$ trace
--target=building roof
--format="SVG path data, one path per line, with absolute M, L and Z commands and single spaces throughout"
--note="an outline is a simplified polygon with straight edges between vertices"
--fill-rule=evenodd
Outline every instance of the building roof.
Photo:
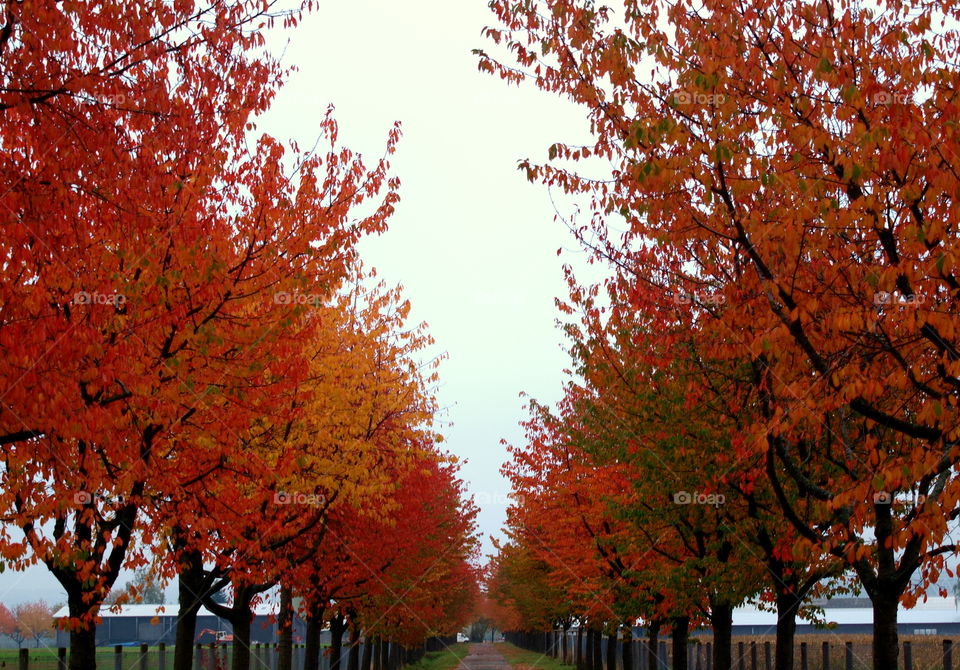
M 118 608 L 103 607 L 99 614 L 102 618 L 125 617 L 174 617 L 178 615 L 179 605 L 175 603 L 169 604 L 164 605 L 146 604 L 131 604 L 123 605 Z M 268 603 L 261 603 L 254 607 L 254 615 L 259 616 L 267 616 L 277 614 L 275 605 Z M 55 618 L 68 617 L 68 609 L 65 605 L 54 614 Z M 202 605 L 198 612 L 198 616 L 216 616 Z
M 914 608 L 908 609 L 900 607 L 898 613 L 898 622 L 906 625 L 960 623 L 960 610 L 955 598 L 931 597 L 925 602 L 919 602 Z M 873 620 L 872 607 L 863 607 L 835 606 L 831 603 L 826 603 L 824 609 L 824 618 L 826 622 L 840 625 L 863 624 L 871 624 Z M 775 629 L 777 618 L 776 612 L 763 611 L 753 606 L 745 606 L 733 610 L 733 626 L 752 626 L 757 627 L 768 626 Z M 798 619 L 798 624 L 803 624 L 807 622 Z

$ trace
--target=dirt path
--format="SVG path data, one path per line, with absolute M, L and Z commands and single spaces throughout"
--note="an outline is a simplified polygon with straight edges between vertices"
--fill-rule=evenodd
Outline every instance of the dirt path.
M 510 666 L 493 643 L 477 643 L 470 645 L 468 654 L 461 662 L 458 670 L 509 670 Z

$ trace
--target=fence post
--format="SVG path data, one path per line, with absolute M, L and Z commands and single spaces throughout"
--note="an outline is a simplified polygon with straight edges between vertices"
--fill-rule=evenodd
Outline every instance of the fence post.
M 149 648 L 148 644 L 141 644 L 140 647 L 139 670 L 148 670 L 148 658 Z
M 122 670 L 122 653 L 123 649 L 121 645 L 115 645 L 114 650 L 114 666 L 115 670 Z
M 911 642 L 905 640 L 904 645 L 904 670 L 913 670 L 912 655 L 912 647 Z
M 952 657 L 952 641 L 946 638 L 943 642 L 943 670 L 953 670 Z
M 64 647 L 59 647 L 57 651 L 58 659 L 58 670 L 67 670 L 67 649 Z M 159 670 L 163 670 L 162 668 Z
M 822 642 L 822 670 L 830 670 L 830 650 L 829 641 Z
M 854 666 L 853 643 L 849 641 L 845 643 L 845 670 L 853 670 Z
M 706 642 L 706 652 L 705 656 L 706 664 L 706 670 L 713 670 L 712 646 L 712 642 Z
M 750 644 L 751 670 L 758 670 L 757 659 L 758 661 L 757 652 L 757 647 L 755 641 L 751 641 Z
M 769 641 L 765 641 L 764 644 L 765 670 L 772 670 L 772 665 L 771 644 Z
M 158 670 L 165 670 L 165 659 L 166 647 L 165 643 L 162 642 L 158 644 Z
M 808 670 L 808 659 L 807 642 L 801 642 L 800 648 L 801 660 L 801 670 Z
M 739 670 L 745 670 L 745 661 L 744 642 L 738 642 L 737 652 L 738 654 L 738 666 Z
M 203 670 L 203 649 L 201 644 L 197 642 L 195 650 L 195 670 Z
M 28 670 L 29 666 L 29 650 L 26 648 L 20 648 L 18 654 L 18 660 L 19 670 Z

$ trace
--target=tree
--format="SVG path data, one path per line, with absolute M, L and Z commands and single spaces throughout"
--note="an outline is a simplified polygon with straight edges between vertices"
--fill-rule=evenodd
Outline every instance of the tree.
M 10 637 L 20 647 L 27 634 L 22 629 L 16 616 L 5 606 L 0 603 L 0 634 Z
M 43 600 L 19 604 L 14 611 L 18 626 L 25 637 L 32 637 L 35 641 L 35 646 L 39 647 L 40 639 L 47 637 L 52 637 L 54 633 L 54 627 L 53 612 L 45 602 Z
M 855 571 L 874 608 L 873 664 L 878 669 L 897 665 L 897 607 L 920 596 L 910 577 L 920 572 L 919 587 L 933 582 L 955 546 L 943 538 L 958 513 L 957 443 L 960 358 L 954 325 L 958 299 L 957 254 L 955 95 L 958 34 L 937 28 L 957 19 L 957 6 L 893 1 L 865 8 L 824 1 L 815 3 L 721 2 L 706 8 L 691 2 L 625 2 L 618 17 L 614 8 L 557 0 L 516 4 L 505 0 L 490 4 L 500 24 L 487 32 L 493 42 L 507 47 L 500 61 L 480 52 L 480 67 L 515 82 L 528 80 L 586 107 L 595 141 L 588 147 L 555 144 L 548 165 L 522 164 L 530 178 L 590 197 L 595 215 L 581 237 L 603 260 L 610 260 L 630 283 L 634 305 L 688 296 L 683 307 L 709 336 L 707 358 L 746 361 L 754 368 L 757 412 L 733 447 L 762 457 L 781 513 L 807 547 L 831 554 Z M 594 179 L 569 166 L 595 156 L 612 163 L 613 173 Z M 807 520 L 792 507 L 797 499 L 814 501 Z
M 337 127 L 331 115 L 321 120 L 319 131 L 330 149 L 309 156 L 265 136 L 248 144 L 252 117 L 266 109 L 284 72 L 262 49 L 263 31 L 278 18 L 292 26 L 301 12 L 271 16 L 261 3 L 242 1 L 202 7 L 189 3 L 152 2 L 133 13 L 123 2 L 98 8 L 49 2 L 28 8 L 7 6 L 0 31 L 5 65 L 0 93 L 2 205 L 12 218 L 0 250 L 6 261 L 0 271 L 0 339 L 6 352 L 0 371 L 7 392 L 0 414 L 3 467 L 0 508 L 23 531 L 25 542 L 4 539 L 4 555 L 20 564 L 44 562 L 68 593 L 72 669 L 95 667 L 94 619 L 123 567 L 139 568 L 158 532 L 152 507 L 181 502 L 181 486 L 211 478 L 216 471 L 199 470 L 220 462 L 242 432 L 265 414 L 282 424 L 290 390 L 306 370 L 302 345 L 316 325 L 301 318 L 304 298 L 331 296 L 353 258 L 355 241 L 366 232 L 381 231 L 397 197 L 385 158 L 370 167 L 336 143 Z M 380 196 L 359 218 L 354 209 Z M 388 141 L 388 155 L 398 137 L 395 130 Z

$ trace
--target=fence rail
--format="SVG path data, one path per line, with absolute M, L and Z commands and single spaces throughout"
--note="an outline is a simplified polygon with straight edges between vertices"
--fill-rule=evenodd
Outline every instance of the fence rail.
M 575 666 L 581 670 L 669 670 L 673 665 L 673 647 L 671 638 L 659 638 L 651 653 L 646 638 L 632 638 L 626 651 L 622 639 L 609 636 L 589 642 L 586 634 L 579 637 L 568 631 L 564 645 L 564 634 L 560 632 L 548 633 L 506 633 L 506 639 L 519 646 L 553 656 L 565 664 Z M 862 636 L 858 639 L 847 639 L 832 634 L 829 639 L 821 639 L 827 636 L 810 636 L 813 640 L 797 640 L 794 651 L 794 667 L 798 670 L 872 670 L 872 648 L 869 636 Z M 900 646 L 900 663 L 903 670 L 960 670 L 960 664 L 954 665 L 955 640 L 926 636 L 904 636 Z M 773 670 L 775 645 L 772 638 L 740 640 L 734 638 L 732 653 L 732 667 L 736 670 Z M 708 639 L 691 638 L 686 645 L 686 658 L 688 670 L 712 670 L 712 642 Z M 616 646 L 611 654 L 609 646 L 612 640 Z
M 142 644 L 138 646 L 117 645 L 111 648 L 98 648 L 96 658 L 97 670 L 173 670 L 174 647 L 162 643 L 155 645 Z M 20 648 L 14 664 L 0 660 L 0 670 L 68 670 L 68 651 L 65 647 L 49 648 Z M 455 638 L 429 638 L 422 647 L 402 648 L 395 643 L 384 642 L 379 658 L 373 659 L 373 665 L 380 670 L 396 670 L 405 663 L 420 657 L 423 652 L 440 650 L 455 642 Z M 213 643 L 205 645 L 197 644 L 194 649 L 193 670 L 229 670 L 233 656 L 233 645 L 229 643 Z M 250 670 L 278 670 L 279 644 L 253 643 L 250 648 Z M 293 649 L 292 670 L 302 670 L 305 664 L 306 650 L 304 644 L 294 644 Z M 341 648 L 340 669 L 347 670 L 351 647 L 346 641 Z M 329 653 L 321 652 L 319 670 L 329 670 L 333 664 Z M 365 642 L 359 642 L 355 653 L 360 659 L 364 658 Z

